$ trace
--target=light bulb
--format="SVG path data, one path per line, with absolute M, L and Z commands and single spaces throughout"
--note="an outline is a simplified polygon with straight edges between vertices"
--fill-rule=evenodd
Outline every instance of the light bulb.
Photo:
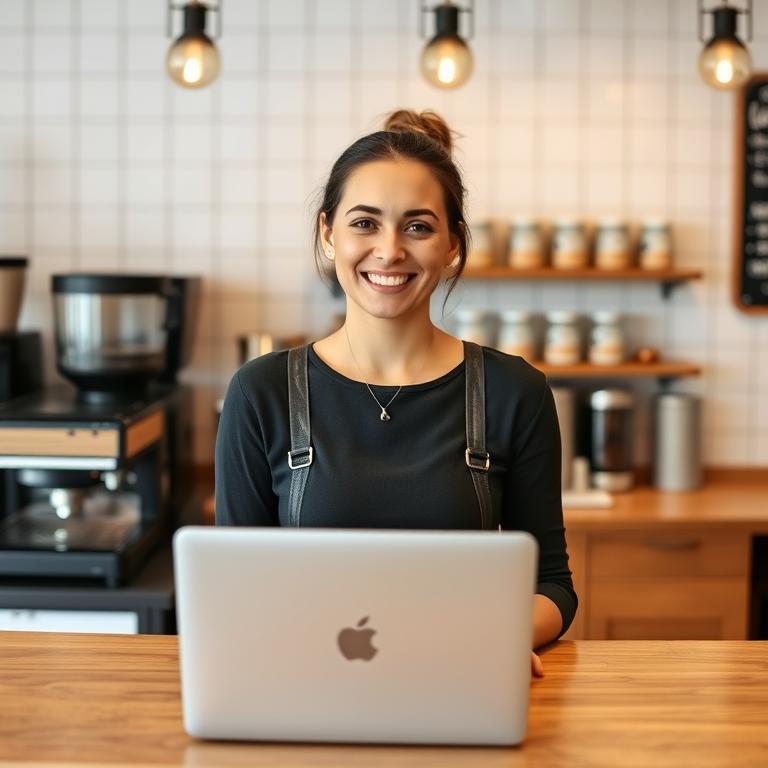
M 167 69 L 173 80 L 180 85 L 187 88 L 202 88 L 215 80 L 220 70 L 220 57 L 218 51 L 212 41 L 202 34 L 196 36 L 183 36 L 177 40 L 168 52 L 167 61 Z
M 189 58 L 185 63 L 183 68 L 182 77 L 185 83 L 193 83 L 195 84 L 199 82 L 202 76 L 203 69 L 200 60 L 196 58 Z
M 446 84 L 451 84 L 456 78 L 456 65 L 453 59 L 449 57 L 444 57 L 439 60 L 437 75 L 439 82 Z
M 725 84 L 730 83 L 733 79 L 734 72 L 733 65 L 728 59 L 718 61 L 715 68 L 715 75 L 718 82 Z
M 751 73 L 751 59 L 750 54 L 737 38 L 715 39 L 706 46 L 700 55 L 698 64 L 701 77 L 709 85 L 718 89 L 728 89 L 735 88 L 746 82 Z
M 455 88 L 464 84 L 472 74 L 473 66 L 473 59 L 471 51 L 465 43 L 456 35 L 435 37 L 424 49 L 421 56 L 421 69 L 424 76 L 430 83 L 442 88 Z

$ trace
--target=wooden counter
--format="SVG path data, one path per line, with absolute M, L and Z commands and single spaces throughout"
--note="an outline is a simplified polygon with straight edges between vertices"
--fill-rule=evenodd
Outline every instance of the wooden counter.
M 749 472 L 738 478 L 709 480 L 700 490 L 683 492 L 662 492 L 647 486 L 622 494 L 614 494 L 614 507 L 606 509 L 566 509 L 564 513 L 567 530 L 577 532 L 624 528 L 653 528 L 683 526 L 740 528 L 751 532 L 768 534 L 768 468 L 763 472 Z
M 614 496 L 615 506 L 608 509 L 567 509 L 564 513 L 571 567 L 580 607 L 567 639 L 737 640 L 749 638 L 755 611 L 750 604 L 753 536 L 768 534 L 768 470 L 728 478 L 710 480 L 702 490 L 665 494 L 647 487 Z
M 522 747 L 505 749 L 322 745 L 251 744 L 197 741 L 186 736 L 182 728 L 176 636 L 131 636 L 0 633 L 0 765 L 66 765 L 96 763 L 107 765 L 276 766 L 518 766 L 693 767 L 768 766 L 768 642 L 562 642 L 542 652 L 546 676 L 532 682 L 528 738 Z

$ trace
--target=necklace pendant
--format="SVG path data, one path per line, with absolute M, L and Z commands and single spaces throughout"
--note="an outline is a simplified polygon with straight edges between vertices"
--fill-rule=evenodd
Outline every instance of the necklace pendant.
M 389 421 L 390 417 L 385 408 L 382 408 L 382 411 L 380 415 L 380 420 L 383 422 Z

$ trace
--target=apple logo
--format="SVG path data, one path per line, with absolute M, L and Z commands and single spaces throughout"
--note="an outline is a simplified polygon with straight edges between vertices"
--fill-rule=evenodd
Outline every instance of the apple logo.
M 360 659 L 365 661 L 369 661 L 378 653 L 378 649 L 373 646 L 371 640 L 376 630 L 368 628 L 364 629 L 356 629 L 349 627 L 340 631 L 337 639 L 340 650 L 342 654 L 346 659 L 351 660 Z M 366 616 L 357 623 L 358 628 L 364 627 L 370 618 Z

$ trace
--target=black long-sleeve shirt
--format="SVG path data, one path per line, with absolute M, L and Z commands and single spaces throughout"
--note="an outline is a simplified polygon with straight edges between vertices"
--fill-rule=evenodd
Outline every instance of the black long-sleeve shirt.
M 328 366 L 309 346 L 308 380 L 314 460 L 309 473 L 301 511 L 302 527 L 446 529 L 480 529 L 481 523 L 479 504 L 465 459 L 465 379 L 463 363 L 434 381 L 403 387 L 388 409 L 391 421 L 381 422 L 380 409 L 363 383 L 350 380 Z M 577 602 L 568 565 L 560 487 L 561 458 L 559 429 L 552 395 L 544 375 L 520 358 L 483 347 L 486 387 L 486 440 L 491 459 L 489 481 L 494 511 L 504 530 L 528 530 L 539 543 L 538 592 L 550 598 L 560 609 L 565 633 L 575 614 Z M 291 471 L 286 461 L 290 445 L 287 381 L 287 351 L 262 356 L 244 365 L 230 381 L 216 441 L 216 521 L 218 525 L 276 526 L 288 524 L 288 493 Z M 374 386 L 373 391 L 384 405 L 396 393 L 397 387 Z

